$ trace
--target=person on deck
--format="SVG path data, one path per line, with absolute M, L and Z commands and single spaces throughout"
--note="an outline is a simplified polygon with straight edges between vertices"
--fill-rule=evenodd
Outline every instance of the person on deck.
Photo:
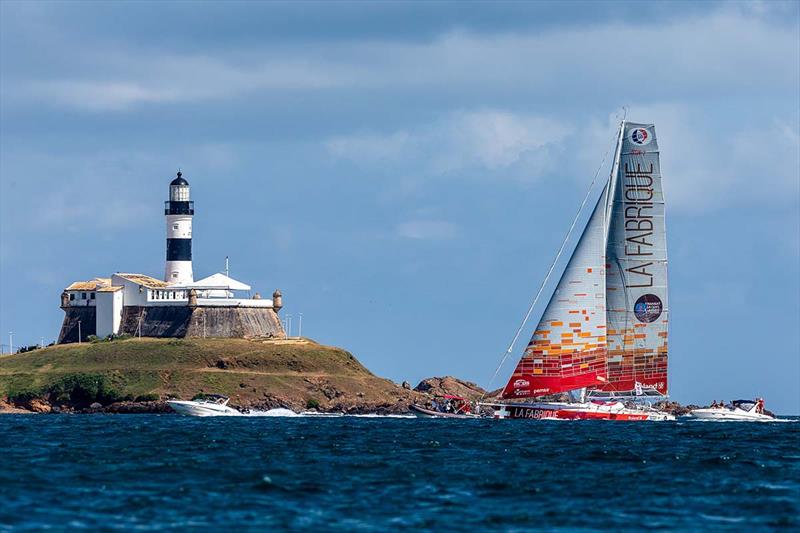
M 763 414 L 764 412 L 764 401 L 762 398 L 758 398 L 757 400 L 755 409 L 757 414 Z
M 719 407 L 718 406 L 716 400 L 712 401 L 712 403 L 710 407 L 713 408 Z

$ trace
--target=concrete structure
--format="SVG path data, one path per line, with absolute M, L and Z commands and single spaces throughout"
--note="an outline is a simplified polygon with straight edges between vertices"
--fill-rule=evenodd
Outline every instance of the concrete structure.
M 59 337 L 58 343 L 81 342 L 92 334 L 102 338 L 122 334 L 159 337 L 286 337 L 277 313 L 283 305 L 281 291 L 275 290 L 274 300 L 262 299 L 258 293 L 250 297 L 251 287 L 224 274 L 217 273 L 195 282 L 193 278 L 191 251 L 193 204 L 189 199 L 189 185 L 180 172 L 170 185 L 170 200 L 164 203 L 167 226 L 167 250 L 164 281 L 143 274 L 115 273 L 109 278 L 95 278 L 89 281 L 74 282 L 65 289 L 61 296 L 61 307 L 66 313 Z

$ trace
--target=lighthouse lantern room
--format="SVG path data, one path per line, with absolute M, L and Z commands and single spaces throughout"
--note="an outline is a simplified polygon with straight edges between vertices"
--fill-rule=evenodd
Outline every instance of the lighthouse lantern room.
M 164 281 L 171 285 L 186 285 L 193 282 L 192 258 L 192 218 L 194 214 L 194 205 L 190 198 L 190 190 L 189 183 L 182 177 L 182 173 L 179 171 L 176 178 L 170 183 L 169 192 L 169 200 L 165 202 L 166 229 L 167 239 L 165 276 Z

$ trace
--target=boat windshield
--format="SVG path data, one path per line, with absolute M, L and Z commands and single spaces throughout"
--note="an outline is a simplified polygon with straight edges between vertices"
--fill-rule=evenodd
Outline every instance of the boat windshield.
M 733 406 L 743 410 L 748 411 L 752 410 L 755 406 L 756 402 L 752 400 L 737 400 L 732 402 Z
M 205 403 L 211 403 L 215 404 L 224 405 L 229 401 L 229 398 L 225 396 L 216 394 L 206 394 L 194 398 L 194 401 Z

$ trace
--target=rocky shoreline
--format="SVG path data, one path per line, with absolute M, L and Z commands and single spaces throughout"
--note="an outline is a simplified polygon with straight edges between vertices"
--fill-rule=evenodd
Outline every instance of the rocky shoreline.
M 233 398 L 230 405 L 242 410 L 257 411 L 266 411 L 277 408 L 285 408 L 298 412 L 310 410 L 325 413 L 393 415 L 408 413 L 411 404 L 429 405 L 435 396 L 449 394 L 463 397 L 473 401 L 490 401 L 499 399 L 500 389 L 488 392 L 476 384 L 450 376 L 426 378 L 412 389 L 408 383 L 396 387 L 395 394 L 379 399 L 349 398 L 335 390 L 321 388 L 317 392 L 331 400 L 323 406 L 310 407 L 292 398 L 272 396 L 265 392 L 263 399 L 255 401 L 235 402 Z M 167 403 L 167 398 L 138 401 L 117 401 L 104 404 L 97 402 L 86 405 L 63 402 L 52 402 L 45 398 L 34 398 L 13 402 L 4 397 L 0 402 L 0 414 L 175 414 Z M 676 402 L 666 401 L 653 405 L 657 409 L 679 417 L 702 406 L 692 405 L 684 406 Z

